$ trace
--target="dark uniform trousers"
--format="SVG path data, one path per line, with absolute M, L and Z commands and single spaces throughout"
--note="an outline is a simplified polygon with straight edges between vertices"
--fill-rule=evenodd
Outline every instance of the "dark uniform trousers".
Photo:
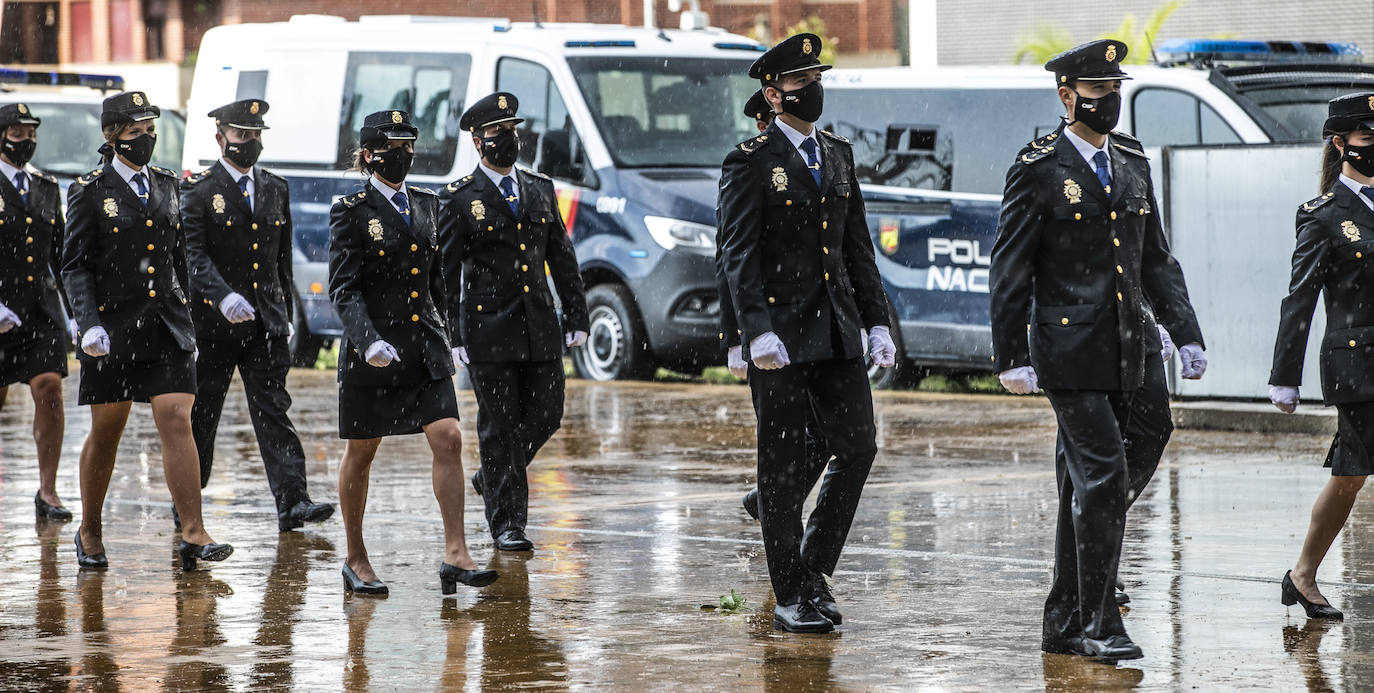
M 182 182 L 181 207 L 187 240 L 187 251 L 199 353 L 197 360 L 197 397 L 192 410 L 192 428 L 199 456 L 202 489 L 209 483 L 214 457 L 214 446 L 226 396 L 236 368 L 241 375 L 256 439 L 279 515 L 308 498 L 303 446 L 287 412 L 292 401 L 285 387 L 290 365 L 288 338 L 293 306 L 292 231 L 287 182 L 264 169 L 255 169 L 253 204 L 242 197 L 236 178 L 242 175 L 219 162 Z M 255 308 L 255 319 L 237 324 L 229 323 L 218 307 L 229 293 L 239 293 Z
M 479 405 L 477 424 L 485 514 L 493 536 L 526 526 L 528 515 L 528 465 L 561 424 L 565 387 L 562 361 L 564 332 L 588 330 L 587 310 L 575 252 L 559 212 L 552 180 L 540 175 L 512 169 L 519 193 L 518 214 L 481 168 L 445 187 L 441 197 L 439 233 L 443 247 L 446 276 L 462 288 L 448 293 L 450 321 L 457 326 L 455 345 L 465 346 L 471 363 L 467 367 Z M 547 265 L 561 305 L 561 320 L 543 268 Z
M 888 307 L 877 268 L 849 143 L 825 131 L 816 131 L 821 166 L 819 181 L 776 124 L 760 136 L 739 144 L 723 162 L 719 199 L 720 269 L 726 278 L 747 360 L 749 344 L 764 333 L 774 332 L 786 348 L 791 364 L 775 371 L 750 368 L 749 381 L 758 422 L 758 474 L 761 526 L 776 603 L 789 606 L 810 597 L 819 573 L 833 574 L 876 452 L 876 429 L 860 334 L 862 328 L 888 324 Z M 817 433 L 834 457 L 822 483 L 818 505 L 803 528 L 801 507 L 829 457 L 814 447 L 809 455 L 806 442 L 807 416 L 814 416 Z

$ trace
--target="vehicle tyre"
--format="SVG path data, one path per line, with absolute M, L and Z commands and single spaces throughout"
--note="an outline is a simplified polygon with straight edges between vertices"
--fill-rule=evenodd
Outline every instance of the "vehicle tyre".
M 573 364 L 578 377 L 598 381 L 637 379 L 642 380 L 651 379 L 656 371 L 657 365 L 648 347 L 646 332 L 632 297 L 626 287 L 618 284 L 599 284 L 585 293 L 589 316 L 589 336 L 586 344 L 572 351 Z
M 310 333 L 301 308 L 298 302 L 293 315 L 294 336 L 289 340 L 288 346 L 291 356 L 291 365 L 299 367 L 313 367 L 318 359 L 320 350 L 324 345 L 324 339 Z

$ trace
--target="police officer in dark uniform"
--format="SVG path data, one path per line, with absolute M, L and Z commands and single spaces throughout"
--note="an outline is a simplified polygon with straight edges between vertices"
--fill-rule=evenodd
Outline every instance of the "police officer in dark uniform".
M 577 259 L 559 211 L 552 181 L 545 176 L 513 168 L 519 154 L 517 98 L 500 91 L 477 101 L 460 117 L 460 129 L 469 132 L 482 158 L 474 172 L 448 185 L 442 193 L 440 233 L 444 246 L 446 274 L 453 287 L 449 295 L 449 320 L 457 326 L 454 358 L 468 369 L 479 404 L 478 425 L 481 466 L 471 480 L 484 501 L 487 520 L 498 550 L 527 551 L 534 549 L 525 532 L 528 515 L 528 484 L 526 467 L 561 424 L 564 399 L 563 349 L 580 347 L 587 339 L 588 315 Z M 562 308 L 561 321 L 544 272 L 546 262 Z
M 1154 472 L 1172 430 L 1163 363 L 1163 342 L 1154 315 L 1179 343 L 1184 378 L 1200 378 L 1206 366 L 1201 335 L 1178 262 L 1172 257 L 1162 230 L 1146 157 L 1139 141 L 1113 130 L 1120 109 L 1120 81 L 1129 77 L 1119 67 L 1128 47 L 1118 40 L 1102 40 L 1079 46 L 1048 61 L 1069 119 L 1066 125 L 1023 148 L 1009 171 L 990 273 L 991 309 L 996 365 L 1003 386 L 1016 395 L 1045 388 L 1059 424 L 1056 462 L 1060 502 L 1054 580 L 1044 611 L 1042 649 L 1047 652 L 1087 655 L 1110 660 L 1139 658 L 1142 653 L 1125 632 L 1113 592 L 1129 499 L 1138 496 Z
M 197 334 L 197 397 L 191 416 L 199 457 L 202 489 L 208 484 L 214 456 L 214 444 L 224 400 L 236 368 L 241 375 L 259 448 L 277 507 L 280 532 L 330 518 L 333 505 L 311 502 L 307 490 L 303 447 L 288 415 L 291 400 L 285 386 L 290 364 L 289 346 L 295 300 L 292 266 L 292 229 L 287 181 L 256 165 L 262 148 L 263 117 L 269 107 L 266 101 L 248 98 L 215 109 L 207 115 L 215 119 L 221 161 L 182 182 L 181 205 L 191 283 L 191 306 Z
M 342 569 L 345 591 L 384 596 L 390 589 L 376 576 L 363 541 L 362 527 L 372 462 L 384 436 L 424 433 L 433 454 L 433 483 L 444 525 L 445 557 L 438 574 L 444 595 L 455 592 L 457 582 L 480 588 L 497 580 L 497 571 L 477 569 L 465 542 L 463 518 L 464 492 L 457 401 L 451 377 L 455 371 L 445 307 L 449 305 L 438 238 L 439 200 L 432 190 L 404 183 L 414 161 L 414 143 L 419 133 L 404 110 L 387 110 L 366 115 L 360 130 L 353 168 L 369 174 L 360 191 L 342 197 L 331 209 L 329 281 L 331 298 L 344 326 L 344 338 L 339 351 L 339 430 L 347 443 L 339 472 L 339 502 L 347 540 L 347 559 Z
M 34 498 L 37 517 L 68 522 L 73 514 L 63 506 L 56 491 L 56 477 L 65 427 L 61 380 L 67 375 L 68 330 L 73 330 L 63 312 L 68 300 L 59 279 L 64 227 L 59 186 L 53 177 L 26 167 L 36 148 L 40 119 L 23 103 L 0 105 L 0 216 L 0 303 L 0 408 L 4 404 L 10 384 L 27 383 L 34 403 L 34 434 L 39 466 L 39 488 Z
M 198 560 L 220 561 L 232 554 L 233 546 L 215 543 L 203 527 L 197 455 L 189 417 L 195 394 L 195 336 L 186 292 L 187 274 L 175 172 L 148 165 L 156 143 L 155 122 L 161 113 L 140 91 L 119 93 L 104 99 L 101 117 L 105 166 L 80 177 L 69 188 L 62 276 L 80 329 L 81 367 L 78 403 L 91 406 L 91 428 L 81 454 L 82 525 L 74 539 L 80 567 L 103 568 L 109 565 L 103 546 L 101 514 L 119 443 L 133 401 L 150 402 L 161 441 L 164 476 L 181 522 L 182 540 L 177 551 L 183 570 L 194 569 Z
M 1374 91 L 1343 96 L 1329 102 L 1321 180 L 1323 194 L 1299 206 L 1296 218 L 1297 234 L 1288 295 L 1283 299 L 1270 380 L 1270 401 L 1289 414 L 1297 407 L 1311 320 L 1319 294 L 1325 296 L 1326 326 L 1319 353 L 1323 402 L 1337 409 L 1339 428 L 1324 461 L 1332 475 L 1316 500 L 1300 557 L 1282 581 L 1282 604 L 1301 604 L 1309 618 L 1341 620 L 1344 615 L 1323 597 L 1316 582 L 1317 571 L 1331 545 L 1345 525 L 1360 490 L 1374 469 L 1374 300 L 1374 150 Z
M 761 524 L 775 599 L 774 628 L 795 632 L 832 631 L 839 608 L 819 587 L 836 566 L 876 450 L 872 400 L 865 366 L 862 330 L 868 329 L 869 348 L 880 365 L 891 366 L 896 352 L 888 333 L 888 306 L 876 266 L 850 146 L 845 139 L 814 128 L 823 108 L 821 39 L 812 33 L 786 38 L 755 61 L 748 74 L 759 81 L 776 118 L 767 131 L 736 146 L 723 161 L 718 208 L 721 259 L 739 326 L 743 355 L 753 363 L 748 375 L 758 422 L 758 475 Z M 804 435 L 808 407 L 835 458 L 807 530 L 802 530 L 801 509 L 815 476 L 800 468 L 806 458 Z

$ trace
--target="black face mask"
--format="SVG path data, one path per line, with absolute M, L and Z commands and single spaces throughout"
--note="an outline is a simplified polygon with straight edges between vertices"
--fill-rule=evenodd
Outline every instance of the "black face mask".
M 369 168 L 374 173 L 380 176 L 387 181 L 398 184 L 404 181 L 413 164 L 413 153 L 403 148 L 380 151 L 373 150 Z
M 224 154 L 227 159 L 242 168 L 250 168 L 256 164 L 262 151 L 262 144 L 260 140 L 251 139 L 241 143 L 226 142 Z
M 814 123 L 818 121 L 823 111 L 824 91 L 819 81 L 814 81 L 804 87 L 789 91 L 783 91 L 781 105 L 783 112 L 794 116 L 808 123 Z
M 482 157 L 498 168 L 510 167 L 517 161 L 520 149 L 520 142 L 515 130 L 503 130 L 492 137 L 482 137 Z
M 28 139 L 16 141 L 6 139 L 3 140 L 3 151 L 6 157 L 10 159 L 18 168 L 22 168 L 31 160 L 36 148 L 36 140 Z
M 116 152 L 138 168 L 147 165 L 151 159 L 152 154 L 156 141 L 156 135 L 145 133 L 129 140 L 118 140 L 115 144 Z
M 1367 177 L 1374 177 L 1374 144 L 1355 146 L 1346 143 L 1341 159 L 1349 163 L 1360 174 Z
M 1104 135 L 1109 134 L 1115 127 L 1119 119 L 1121 103 L 1121 96 L 1119 92 L 1112 92 L 1105 96 L 1095 99 L 1091 99 L 1078 94 L 1074 111 L 1074 122 L 1081 122 L 1095 132 Z

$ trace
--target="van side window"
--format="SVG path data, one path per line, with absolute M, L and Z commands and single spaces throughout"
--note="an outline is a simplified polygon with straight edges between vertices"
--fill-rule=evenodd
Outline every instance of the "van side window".
M 235 100 L 254 99 L 266 99 L 266 86 L 268 75 L 268 70 L 259 71 L 239 71 L 236 89 Z
M 357 145 L 357 134 L 365 117 L 372 112 L 389 109 L 406 110 L 410 115 L 412 124 L 419 130 L 412 173 L 428 175 L 445 175 L 453 169 L 460 136 L 457 123 L 463 109 L 471 62 L 470 55 L 437 53 L 372 53 L 350 52 L 345 81 L 339 143 L 339 166 L 351 166 L 352 151 Z
M 1175 89 L 1147 88 L 1139 91 L 1133 98 L 1133 112 L 1134 134 L 1146 147 L 1160 146 L 1203 144 L 1223 144 L 1240 142 L 1240 138 L 1212 108 L 1192 95 Z
M 497 65 L 496 89 L 514 94 L 519 101 L 519 115 L 525 121 L 518 125 L 520 144 L 519 162 L 539 172 L 554 178 L 585 184 L 590 175 L 581 143 L 573 125 L 564 101 L 548 69 L 536 63 L 514 58 L 502 58 Z

